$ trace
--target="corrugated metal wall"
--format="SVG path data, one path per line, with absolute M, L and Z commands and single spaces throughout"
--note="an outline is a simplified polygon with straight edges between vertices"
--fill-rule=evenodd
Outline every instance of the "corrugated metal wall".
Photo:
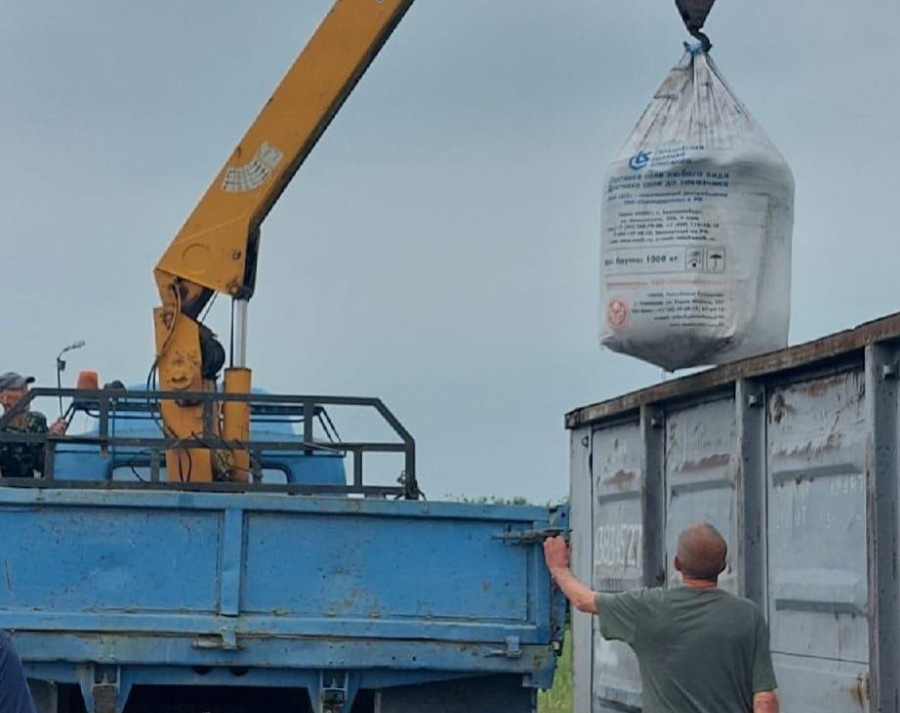
M 671 563 L 678 534 L 686 525 L 701 520 L 712 522 L 729 541 L 730 558 L 720 586 L 757 601 L 769 618 L 773 653 L 784 710 L 835 713 L 900 710 L 897 534 L 898 346 L 900 317 L 873 335 L 871 326 L 735 367 L 726 367 L 570 413 L 572 508 L 576 572 L 598 591 L 618 591 L 639 586 L 680 585 Z M 578 616 L 574 624 L 576 710 L 609 713 L 640 709 L 640 677 L 636 659 L 628 647 L 601 639 L 596 620 Z

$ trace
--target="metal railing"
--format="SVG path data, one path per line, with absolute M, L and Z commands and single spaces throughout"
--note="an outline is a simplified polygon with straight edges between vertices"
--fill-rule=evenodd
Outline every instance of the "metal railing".
M 20 478 L 1 478 L 1 484 L 34 487 L 168 488 L 221 491 L 253 490 L 299 494 L 327 493 L 414 499 L 421 497 L 416 478 L 415 440 L 379 398 L 326 396 L 147 391 L 106 388 L 98 390 L 36 388 L 29 391 L 18 404 L 0 417 L 0 448 L 14 444 L 38 444 L 44 448 L 43 477 L 38 479 Z M 168 449 L 247 450 L 251 455 L 253 476 L 250 483 L 221 482 L 207 483 L 173 482 L 160 479 L 160 469 Z M 111 467 L 102 481 L 66 481 L 55 478 L 55 461 L 58 448 L 65 445 L 95 446 L 104 456 L 119 448 L 138 451 L 140 465 L 149 468 L 150 477 L 148 482 L 113 481 Z M 352 481 L 346 485 L 304 484 L 268 485 L 260 482 L 267 454 L 290 453 L 332 453 L 352 455 Z M 76 435 L 57 435 L 6 430 L 18 416 L 30 410 L 34 400 L 46 398 L 72 400 L 65 416 L 69 420 L 77 413 L 85 413 L 97 420 L 96 432 Z M 302 432 L 293 439 L 233 441 L 224 440 L 215 428 L 220 405 L 226 402 L 250 403 L 251 423 L 280 422 L 302 425 Z M 327 412 L 329 406 L 374 409 L 397 437 L 396 441 L 351 442 L 341 440 Z M 175 438 L 165 433 L 159 412 L 159 401 L 169 400 L 203 407 L 203 433 L 191 438 Z M 365 483 L 364 458 L 365 453 L 403 453 L 404 466 L 396 485 L 374 485 Z M 138 419 L 157 424 L 160 436 L 118 435 L 114 426 L 117 420 Z M 329 441 L 315 440 L 315 429 L 317 421 L 329 437 Z

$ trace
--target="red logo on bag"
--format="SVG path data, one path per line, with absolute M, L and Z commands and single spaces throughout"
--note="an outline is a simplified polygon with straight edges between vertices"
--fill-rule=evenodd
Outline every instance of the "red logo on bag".
M 614 298 L 608 303 L 607 310 L 607 321 L 610 327 L 614 329 L 619 329 L 625 326 L 628 321 L 630 312 L 628 303 L 619 298 Z

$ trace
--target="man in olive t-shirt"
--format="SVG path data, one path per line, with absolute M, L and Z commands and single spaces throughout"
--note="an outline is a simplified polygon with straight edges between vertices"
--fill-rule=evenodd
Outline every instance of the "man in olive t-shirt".
M 718 577 L 726 567 L 727 545 L 717 530 L 706 522 L 687 528 L 679 538 L 674 566 L 682 575 L 684 586 L 672 589 L 643 589 L 617 594 L 595 593 L 575 578 L 570 569 L 568 547 L 562 538 L 547 539 L 544 546 L 547 565 L 555 581 L 577 610 L 600 615 L 600 632 L 604 638 L 626 642 L 635 651 L 640 665 L 642 684 L 642 706 L 644 713 L 777 713 L 779 707 L 769 645 L 768 629 L 762 613 L 756 605 L 717 588 Z

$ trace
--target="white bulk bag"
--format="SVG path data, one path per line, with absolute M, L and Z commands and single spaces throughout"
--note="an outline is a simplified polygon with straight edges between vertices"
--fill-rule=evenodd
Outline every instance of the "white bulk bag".
M 719 364 L 787 346 L 790 309 L 791 247 L 795 182 L 784 159 L 723 79 L 710 56 L 699 48 L 688 51 L 669 75 L 609 169 L 602 206 L 602 345 L 671 370 L 706 364 Z

